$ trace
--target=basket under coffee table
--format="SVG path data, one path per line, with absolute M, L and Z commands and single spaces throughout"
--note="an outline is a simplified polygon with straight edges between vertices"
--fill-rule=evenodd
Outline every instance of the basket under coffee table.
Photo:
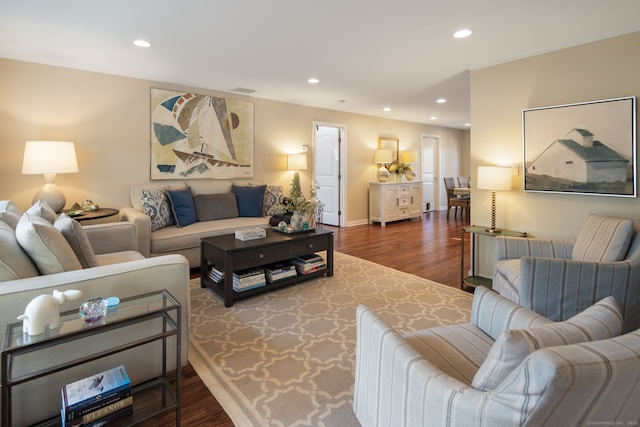
M 229 307 L 233 306 L 235 300 L 265 292 L 323 275 L 333 276 L 333 231 L 321 229 L 299 234 L 287 234 L 267 228 L 265 238 L 245 241 L 237 240 L 233 234 L 209 237 L 201 239 L 201 288 L 209 287 L 223 297 L 225 306 Z M 271 283 L 267 282 L 266 286 L 260 287 L 238 292 L 233 289 L 233 275 L 227 273 L 289 260 L 293 258 L 326 250 L 325 260 L 326 268 L 315 272 Z M 218 283 L 209 277 L 209 269 L 212 264 L 220 268 L 225 272 L 225 278 Z

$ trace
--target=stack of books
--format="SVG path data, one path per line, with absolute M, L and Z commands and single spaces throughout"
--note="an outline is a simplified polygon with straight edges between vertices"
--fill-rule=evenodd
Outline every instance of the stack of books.
M 326 264 L 324 260 L 320 255 L 314 254 L 309 254 L 292 259 L 291 261 L 295 266 L 298 273 L 303 275 L 313 273 L 326 268 Z
M 293 277 L 297 277 L 297 273 L 295 265 L 289 262 L 282 262 L 268 265 L 264 267 L 265 275 L 268 282 L 271 283 L 277 282 Z
M 133 397 L 131 393 L 130 380 L 123 365 L 117 367 L 66 385 L 61 389 L 62 397 L 62 403 L 61 414 L 63 427 L 95 426 L 103 425 L 120 419 L 133 414 Z
M 244 291 L 262 286 L 266 286 L 265 274 L 263 268 L 255 268 L 239 271 L 233 274 L 233 289 L 238 292 Z M 212 266 L 209 272 L 209 278 L 217 283 L 221 283 L 225 276 L 224 271 L 219 268 Z
M 266 285 L 265 274 L 263 268 L 255 268 L 253 269 L 249 269 L 236 272 L 233 275 L 233 287 L 235 291 L 240 292 L 245 291 Z

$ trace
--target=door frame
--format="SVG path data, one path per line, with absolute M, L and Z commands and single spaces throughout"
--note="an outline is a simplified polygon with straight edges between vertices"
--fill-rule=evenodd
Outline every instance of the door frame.
M 338 181 L 339 187 L 339 204 L 338 208 L 340 213 L 339 216 L 339 227 L 345 227 L 347 215 L 346 196 L 346 184 L 347 180 L 346 171 L 347 158 L 346 153 L 347 125 L 343 124 L 319 121 L 312 121 L 312 140 L 313 160 L 312 175 L 314 184 L 316 180 L 316 171 L 315 162 L 316 158 L 315 154 L 316 140 L 316 126 L 332 127 L 340 129 L 341 135 L 340 134 L 341 140 L 339 147 L 339 172 L 340 176 Z
M 441 135 L 435 134 L 421 133 L 420 146 L 420 150 L 421 154 L 420 158 L 421 166 L 421 174 L 424 169 L 422 163 L 422 154 L 424 139 L 426 137 L 435 139 L 434 156 L 434 195 L 434 206 L 433 211 L 440 211 L 442 203 L 440 199 L 441 189 L 440 178 L 441 170 Z

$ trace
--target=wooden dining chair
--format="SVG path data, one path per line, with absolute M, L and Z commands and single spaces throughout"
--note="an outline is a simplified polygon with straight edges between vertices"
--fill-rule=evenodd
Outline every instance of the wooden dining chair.
M 454 208 L 454 218 L 457 218 L 458 208 L 460 206 L 461 219 L 465 213 L 466 222 L 469 222 L 470 216 L 470 196 L 458 196 L 454 194 L 453 190 L 457 185 L 456 178 L 452 177 L 444 177 L 444 182 L 446 190 L 447 196 L 447 218 L 448 220 L 451 208 Z

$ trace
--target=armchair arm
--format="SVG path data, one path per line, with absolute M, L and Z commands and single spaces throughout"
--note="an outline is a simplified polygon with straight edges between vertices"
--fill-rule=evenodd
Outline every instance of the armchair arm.
M 623 316 L 623 333 L 640 328 L 640 258 L 615 262 L 601 263 L 548 258 L 524 257 L 521 262 L 520 304 L 555 321 L 563 321 L 582 311 L 601 299 L 610 295 L 614 296 L 622 308 Z
M 137 246 L 136 250 L 146 257 L 150 257 L 151 241 L 150 237 L 151 233 L 151 220 L 149 216 L 144 213 L 137 210 L 132 207 L 124 207 L 119 210 L 119 215 L 120 221 L 126 221 L 134 224 L 136 232 Z
M 573 251 L 574 241 L 562 240 L 548 240 L 518 237 L 497 236 L 495 240 L 495 251 L 496 261 L 507 259 L 517 259 L 526 256 L 533 256 L 555 258 L 566 259 L 570 259 Z
M 95 254 L 101 254 L 128 251 L 137 251 L 136 229 L 133 223 L 125 222 L 117 222 L 113 223 L 107 223 L 83 226 Z
M 519 423 L 522 415 L 516 406 L 504 398 L 496 398 L 490 393 L 476 390 L 439 370 L 410 346 L 399 334 L 387 325 L 365 306 L 359 306 L 357 312 L 356 367 L 353 408 L 362 427 L 378 426 L 437 426 L 476 425 L 481 418 L 486 425 L 499 426 L 513 426 Z

